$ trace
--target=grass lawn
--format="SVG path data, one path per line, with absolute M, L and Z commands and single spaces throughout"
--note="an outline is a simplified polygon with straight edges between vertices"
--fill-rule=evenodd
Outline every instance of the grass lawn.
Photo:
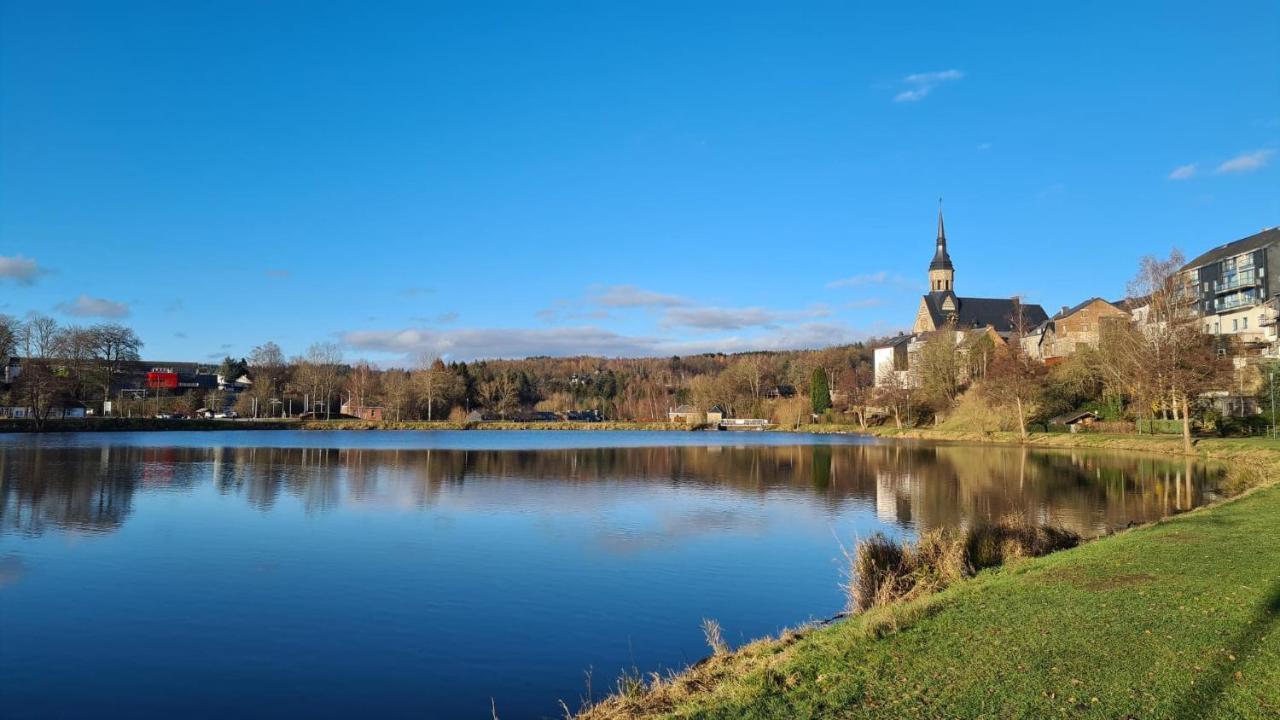
M 617 696 L 584 714 L 592 718 L 651 716 L 691 718 L 978 718 L 1280 718 L 1280 486 L 1270 486 L 1232 501 L 1051 555 L 988 572 L 925 600 L 750 645 L 731 655 L 713 658 L 650 691 Z M 1246 442 L 1218 449 L 1256 451 L 1260 443 Z

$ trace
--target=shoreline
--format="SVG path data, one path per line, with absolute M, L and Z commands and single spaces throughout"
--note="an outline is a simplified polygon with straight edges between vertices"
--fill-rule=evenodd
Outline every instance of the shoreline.
M 1073 434 L 1034 434 L 1024 443 L 1017 433 L 880 429 L 861 433 L 879 438 L 1052 448 L 1134 451 L 1223 463 L 1228 473 L 1227 498 L 1092 540 L 1074 548 L 988 570 L 924 598 L 811 623 L 750 642 L 726 654 L 712 654 L 668 675 L 623 676 L 617 693 L 579 710 L 573 717 L 588 720 L 697 716 L 702 717 L 956 717 L 1004 715 L 1014 706 L 1023 717 L 1085 711 L 1090 717 L 1166 716 L 1143 704 L 1163 699 L 1147 691 L 1139 703 L 1133 696 L 1102 699 L 1077 676 L 1058 684 L 1059 665 L 1072 665 L 1074 676 L 1093 675 L 1099 683 L 1126 679 L 1109 666 L 1134 648 L 1134 639 L 1090 629 L 1090 613 L 1116 605 L 1100 593 L 1131 595 L 1118 605 L 1150 605 L 1147 583 L 1171 586 L 1171 600 L 1182 612 L 1199 592 L 1204 617 L 1235 611 L 1196 585 L 1223 586 L 1212 575 L 1224 549 L 1259 560 L 1247 540 L 1258 532 L 1235 528 L 1246 520 L 1272 530 L 1262 564 L 1280 560 L 1280 454 L 1280 441 L 1262 438 L 1199 438 L 1191 455 L 1184 451 L 1180 437 Z M 1220 694 L 1200 701 L 1215 709 L 1234 691 L 1261 718 L 1280 708 L 1280 579 L 1271 588 L 1253 588 L 1257 613 L 1229 627 L 1258 646 L 1249 650 L 1263 667 L 1246 686 L 1234 650 L 1219 659 L 1217 647 L 1229 641 L 1215 635 L 1196 650 L 1214 655 L 1200 662 L 1214 665 L 1216 683 L 1203 686 Z M 1032 658 L 1019 656 L 1000 640 L 1011 626 L 1027 628 L 1027 655 L 1045 654 L 1029 628 L 1050 627 L 1066 635 L 1071 622 L 1085 628 L 1087 637 L 1066 643 L 1073 655 L 1049 655 L 1050 669 L 1042 684 L 1062 688 L 1036 691 L 990 670 L 990 664 L 1015 662 L 1007 677 L 1028 674 Z M 1204 576 L 1184 564 L 1169 566 L 1169 546 L 1223 545 L 1206 565 Z M 1062 580 L 1083 588 L 1087 606 L 1044 593 L 1041 580 Z M 952 653 L 972 652 L 976 623 L 987 623 L 995 640 L 984 657 L 967 659 Z M 940 673 L 956 679 L 953 703 L 937 698 Z M 867 658 L 893 659 L 888 682 Z M 1027 606 L 999 603 L 1001 594 L 1034 598 Z M 1011 606 L 1035 620 L 1009 625 Z M 895 698 L 909 672 L 921 682 Z M 1255 571 L 1238 577 L 1256 585 L 1268 582 Z M 1180 691 L 1165 698 L 1173 709 L 1187 693 Z M 1166 633 L 1165 644 L 1197 642 Z M 1119 628 L 1137 621 L 1115 611 Z M 1133 678 L 1136 684 L 1151 683 L 1153 672 Z M 1148 627 L 1135 642 L 1155 640 Z M 1222 717 L 1237 717 L 1238 708 L 1224 708 Z M 1120 555 L 1122 562 L 1099 562 Z M 1241 508 L 1262 505 L 1262 512 Z

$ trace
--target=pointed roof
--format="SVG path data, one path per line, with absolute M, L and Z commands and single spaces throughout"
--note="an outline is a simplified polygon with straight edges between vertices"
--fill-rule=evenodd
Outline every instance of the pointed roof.
M 936 270 L 940 269 L 949 270 L 955 270 L 947 250 L 944 225 L 941 202 L 941 198 L 939 199 L 938 222 L 938 232 L 935 255 L 929 267 L 930 270 Z

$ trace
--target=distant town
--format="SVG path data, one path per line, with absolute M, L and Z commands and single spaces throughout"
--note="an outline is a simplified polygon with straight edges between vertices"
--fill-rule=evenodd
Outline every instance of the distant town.
M 1144 258 L 1123 298 L 1084 296 L 1052 313 L 1016 297 L 980 298 L 961 295 L 940 209 L 927 282 L 910 330 L 889 338 L 822 349 L 648 358 L 549 357 L 452 363 L 427 354 L 405 368 L 379 368 L 366 361 L 348 361 L 336 343 L 316 343 L 300 356 L 288 358 L 274 342 L 264 341 L 247 356 L 210 363 L 145 359 L 143 340 L 123 324 L 63 325 L 44 315 L 0 316 L 0 352 L 7 358 L 0 381 L 0 417 L 37 422 L 92 417 L 183 419 L 352 419 L 370 422 L 666 422 L 690 427 L 785 428 L 818 423 L 972 426 L 986 429 L 1082 431 L 1258 434 L 1275 426 L 1273 381 L 1280 353 L 1277 330 L 1280 260 L 1280 229 L 1272 228 L 1207 249 L 1188 261 L 1176 252 Z

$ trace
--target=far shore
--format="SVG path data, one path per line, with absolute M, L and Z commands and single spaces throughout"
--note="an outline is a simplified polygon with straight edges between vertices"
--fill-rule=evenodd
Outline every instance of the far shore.
M 484 421 L 480 422 L 370 421 L 351 419 L 318 420 L 290 418 L 250 419 L 185 419 L 90 417 L 69 419 L 50 419 L 38 426 L 34 421 L 23 419 L 0 419 L 0 434 L 83 432 L 292 430 L 315 431 L 620 431 L 719 432 L 716 427 L 655 421 L 549 422 Z M 824 423 L 753 430 L 727 430 L 723 432 L 756 432 L 822 434 L 857 434 L 889 439 L 991 444 L 1038 447 L 1110 449 L 1186 456 L 1179 435 L 1072 433 L 1032 433 L 1024 440 L 1015 432 L 975 430 L 963 431 L 926 428 L 863 427 L 854 424 Z M 1251 443 L 1249 438 L 1230 439 L 1198 437 L 1193 455 L 1205 456 L 1204 447 L 1221 448 L 1234 442 Z

